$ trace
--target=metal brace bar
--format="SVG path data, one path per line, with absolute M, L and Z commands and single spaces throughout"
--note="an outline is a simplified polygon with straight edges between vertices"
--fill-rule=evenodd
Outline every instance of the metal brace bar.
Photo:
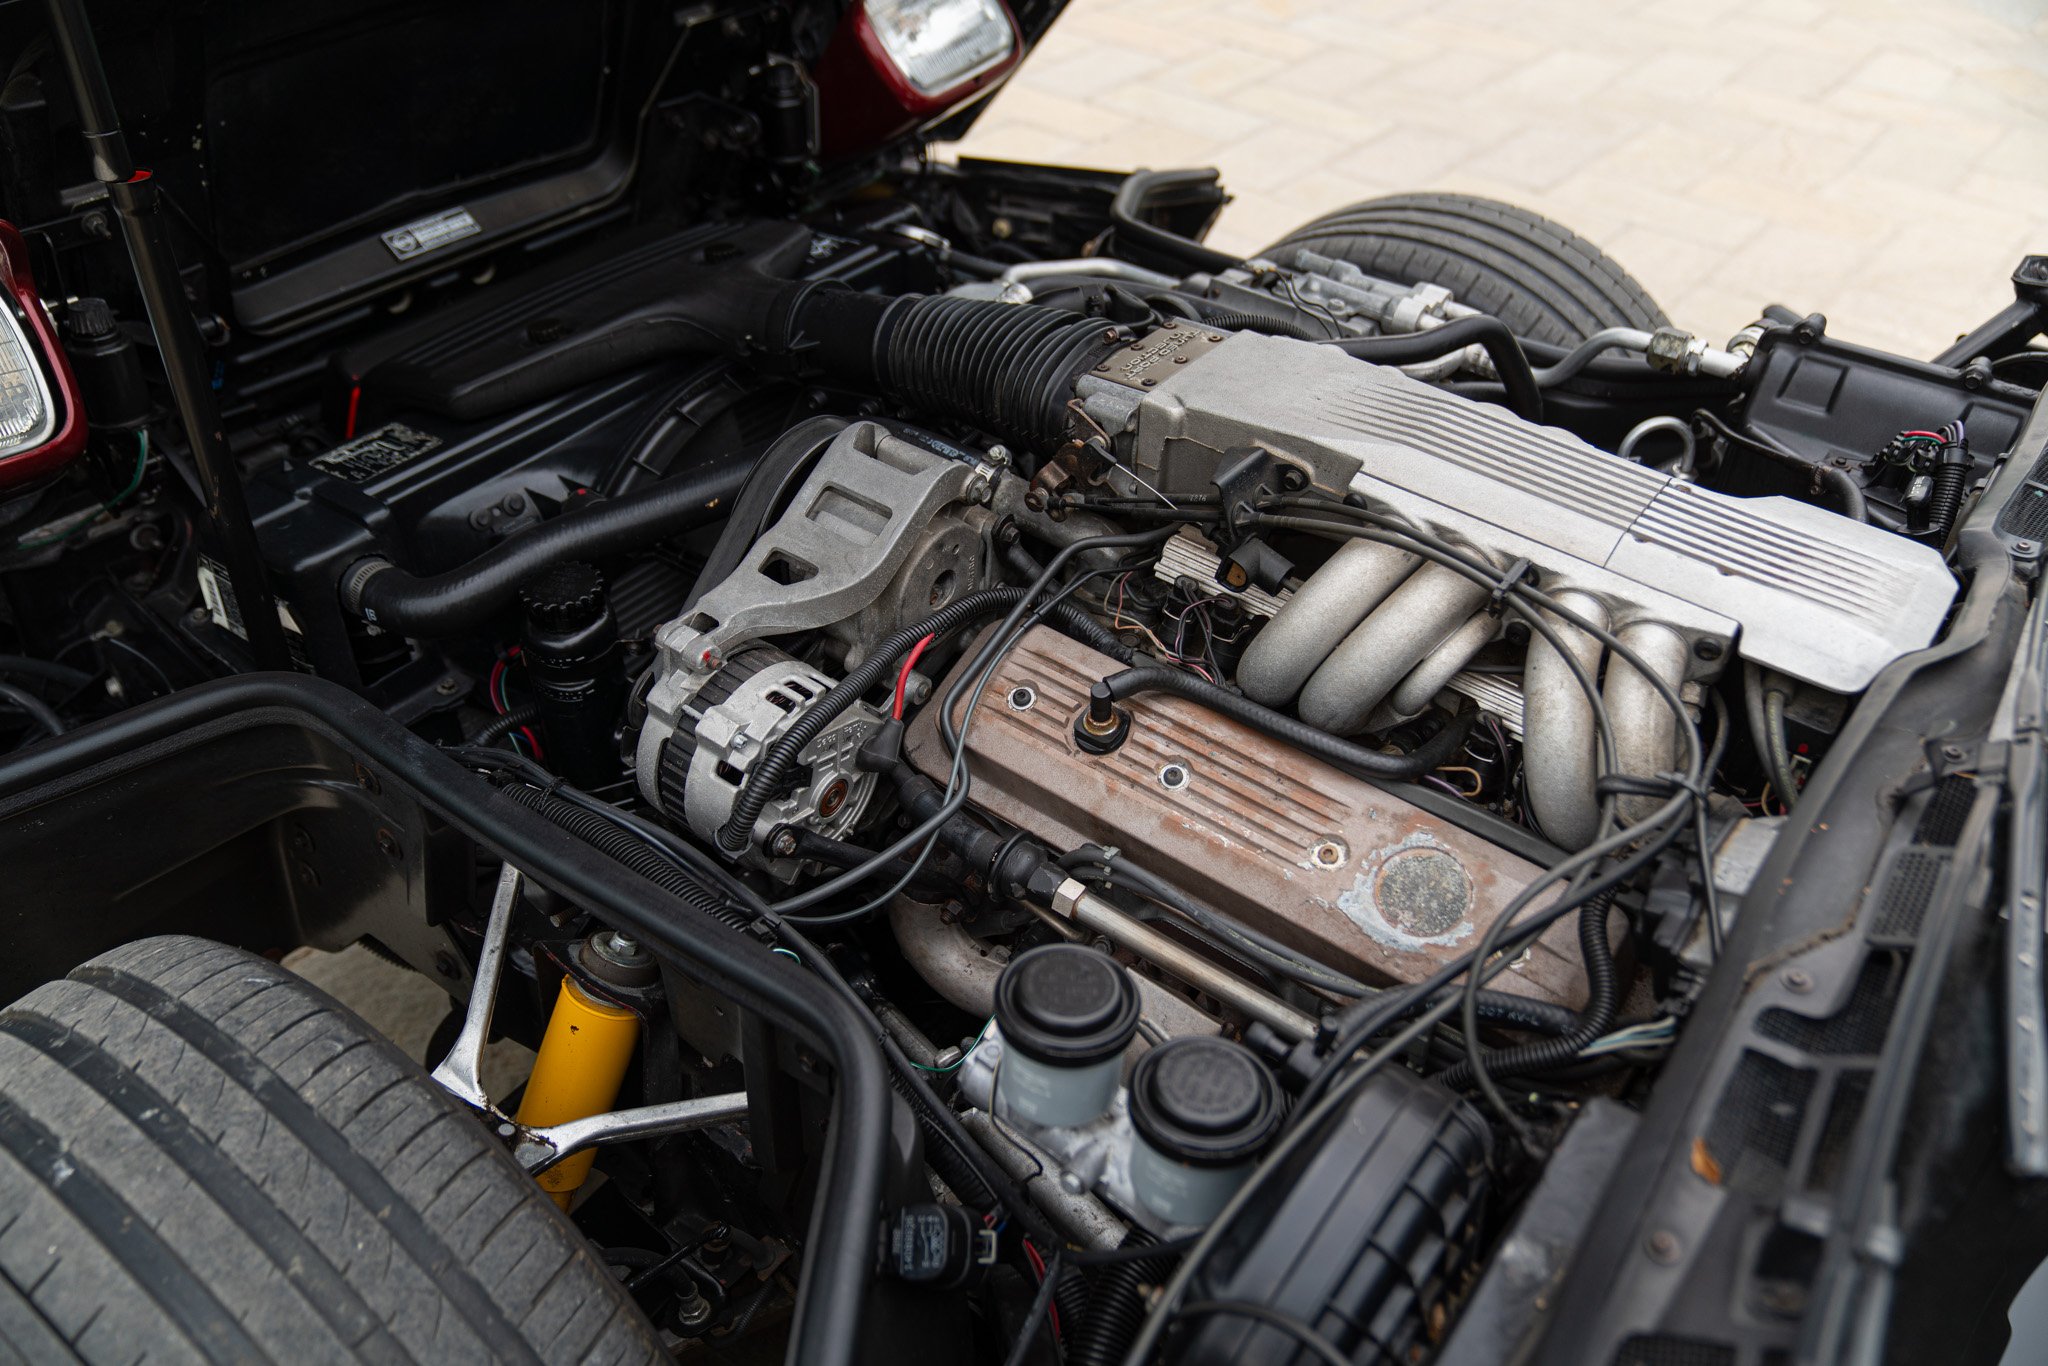
M 522 873 L 508 862 L 502 866 L 461 1030 L 444 1060 L 435 1068 L 431 1079 L 466 1104 L 494 1115 L 500 1114 L 482 1085 L 480 1074 L 481 1056 L 489 1037 L 495 999 L 502 973 L 512 912 L 522 887 Z
M 744 1091 L 656 1105 L 625 1109 L 537 1128 L 519 1128 L 513 1140 L 512 1156 L 526 1174 L 536 1176 L 557 1163 L 591 1146 L 696 1130 L 746 1115 L 749 1101 Z

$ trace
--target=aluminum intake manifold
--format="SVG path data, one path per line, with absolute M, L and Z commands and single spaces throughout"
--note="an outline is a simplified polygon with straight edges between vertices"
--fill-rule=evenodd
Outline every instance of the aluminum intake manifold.
M 1078 386 L 1089 414 L 1119 436 L 1133 494 L 1140 480 L 1170 497 L 1204 491 L 1226 452 L 1256 446 L 1302 466 L 1325 491 L 1356 494 L 1505 567 L 1527 559 L 1552 598 L 1619 635 L 1669 685 L 1717 675 L 1732 653 L 1831 692 L 1859 692 L 1889 663 L 1933 640 L 1957 587 L 1936 550 L 1790 498 L 1733 498 L 1607 453 L 1575 437 L 1316 344 L 1249 333 L 1184 341 L 1186 326 L 1152 337 Z M 1494 635 L 1483 587 L 1387 546 L 1358 543 L 1339 553 L 1286 603 L 1245 654 L 1238 681 L 1248 695 L 1274 706 L 1294 701 L 1307 721 L 1349 733 L 1421 707 Z M 1538 817 L 1560 843 L 1591 838 L 1593 720 L 1570 668 L 1541 640 L 1530 650 L 1522 720 Z M 1660 772 L 1670 767 L 1676 723 L 1652 686 L 1627 666 L 1606 669 L 1605 701 L 1614 714 L 1623 772 Z M 1565 627 L 1562 641 L 1584 668 L 1599 670 L 1600 644 Z

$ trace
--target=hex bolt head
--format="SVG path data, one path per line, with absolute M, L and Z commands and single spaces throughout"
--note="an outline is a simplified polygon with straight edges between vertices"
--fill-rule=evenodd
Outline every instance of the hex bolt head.
M 1810 993 L 1814 986 L 1814 980 L 1809 972 L 1798 968 L 1790 968 L 1781 973 L 1781 982 L 1788 990 L 1798 994 Z

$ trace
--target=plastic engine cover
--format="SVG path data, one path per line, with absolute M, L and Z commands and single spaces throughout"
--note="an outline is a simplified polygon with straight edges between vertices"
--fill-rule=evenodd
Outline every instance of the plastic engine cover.
M 1476 1245 L 1488 1190 L 1489 1131 L 1477 1112 L 1450 1092 L 1396 1064 L 1378 1073 L 1325 1127 L 1325 1133 L 1271 1178 L 1224 1236 L 1187 1292 L 1186 1301 L 1246 1301 L 1267 1306 L 1313 1329 L 1355 1363 L 1395 1366 L 1418 1360 L 1462 1283 Z M 1225 1363 L 1291 1364 L 1312 1359 L 1299 1340 L 1283 1329 L 1250 1319 L 1220 1314 L 1187 1320 L 1180 1338 L 1169 1341 L 1163 1359 L 1179 1366 L 1221 1366 Z

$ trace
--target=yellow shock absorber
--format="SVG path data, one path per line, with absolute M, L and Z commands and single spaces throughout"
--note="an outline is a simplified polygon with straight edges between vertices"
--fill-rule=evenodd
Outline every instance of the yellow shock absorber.
M 515 1119 L 523 1126 L 542 1127 L 606 1112 L 613 1108 L 637 1041 L 638 1015 L 592 997 L 573 979 L 565 977 Z M 597 1154 L 592 1149 L 572 1156 L 541 1173 L 537 1181 L 564 1210 L 587 1176 Z

